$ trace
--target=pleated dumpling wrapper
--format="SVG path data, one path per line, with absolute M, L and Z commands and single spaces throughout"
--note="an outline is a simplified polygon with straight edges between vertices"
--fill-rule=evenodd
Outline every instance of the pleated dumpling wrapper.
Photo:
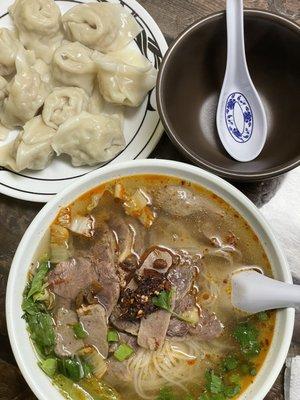
M 34 50 L 37 57 L 50 64 L 55 51 L 60 45 L 63 39 L 61 20 L 61 12 L 54 0 L 16 0 L 13 5 L 9 9 L 9 13 L 17 30 L 19 38 L 24 47 L 29 50 Z
M 19 172 L 25 169 L 38 170 L 43 170 L 50 162 L 54 156 L 54 152 L 51 146 L 51 143 L 56 131 L 45 124 L 41 116 L 35 117 L 24 125 L 24 129 L 14 141 L 0 147 L 0 165 L 14 171 Z
M 75 6 L 63 15 L 62 19 L 63 25 L 67 38 L 72 41 L 77 41 L 88 47 L 105 53 L 118 50 L 123 48 L 133 40 L 142 30 L 142 29 L 135 19 L 126 8 L 118 4 L 104 3 L 89 3 Z
M 52 145 L 57 155 L 63 154 L 68 154 L 71 158 L 73 166 L 93 165 L 110 160 L 120 152 L 124 148 L 125 144 L 123 133 L 123 120 L 121 116 L 117 114 L 110 115 L 104 114 L 94 115 L 84 111 L 80 114 L 70 118 L 60 126 L 55 136 L 54 136 Z
M 76 87 L 59 87 L 54 89 L 52 93 L 46 98 L 42 114 L 44 122 L 50 127 L 56 129 L 69 118 L 79 114 L 83 111 L 87 110 L 89 102 L 89 97 L 83 89 Z
M 0 119 L 2 124 L 6 127 L 10 129 L 15 127 L 22 126 L 36 115 L 51 90 L 50 77 L 47 64 L 46 64 L 41 60 L 36 60 L 34 53 L 23 49 L 18 52 L 16 58 L 16 67 L 17 73 L 6 87 L 6 98 L 4 98 L 2 109 L 0 111 Z
M 142 55 L 138 49 L 128 46 L 121 50 L 107 54 L 103 54 L 99 52 L 95 51 L 92 57 L 98 68 L 98 79 L 99 89 L 105 100 L 112 103 L 134 107 L 138 107 L 143 101 L 150 90 L 155 87 L 157 76 L 157 71 L 148 59 Z
M 5 77 L 14 74 L 16 70 L 15 67 L 15 60 L 17 52 L 21 45 L 18 41 L 15 32 L 12 31 L 6 28 L 0 28 L 0 76 Z
M 92 51 L 78 42 L 65 42 L 62 46 L 57 49 L 54 55 L 52 65 L 53 78 L 59 85 L 66 86 L 73 86 L 83 88 L 90 96 L 92 93 L 97 70 L 95 62 L 91 59 Z

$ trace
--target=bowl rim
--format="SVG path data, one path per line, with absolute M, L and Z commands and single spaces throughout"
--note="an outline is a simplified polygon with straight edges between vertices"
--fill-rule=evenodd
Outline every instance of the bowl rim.
M 165 71 L 172 56 L 174 51 L 181 43 L 184 38 L 191 32 L 203 24 L 226 14 L 225 10 L 213 13 L 196 21 L 182 32 L 177 37 L 170 45 L 164 57 L 160 67 L 157 79 L 157 89 L 156 94 L 158 111 L 166 132 L 172 143 L 190 160 L 197 165 L 224 178 L 236 181 L 253 181 L 269 179 L 287 172 L 295 168 L 300 165 L 300 156 L 294 161 L 290 162 L 286 162 L 280 167 L 274 167 L 262 172 L 248 173 L 237 172 L 233 171 L 231 172 L 208 161 L 199 156 L 191 150 L 188 150 L 184 142 L 178 139 L 174 129 L 172 129 L 170 121 L 167 115 L 166 108 L 164 107 L 162 86 L 165 76 Z M 288 18 L 272 12 L 264 10 L 250 8 L 246 8 L 244 11 L 246 15 L 254 16 L 256 15 L 269 17 L 271 19 L 284 23 L 287 27 L 294 28 L 300 34 L 300 25 Z
M 37 359 L 26 328 L 25 321 L 21 318 L 22 314 L 21 309 L 22 296 L 30 263 L 46 230 L 57 214 L 60 208 L 67 205 L 84 193 L 104 182 L 120 177 L 143 174 L 156 174 L 177 176 L 204 186 L 218 194 L 241 213 L 260 238 L 264 247 L 269 246 L 268 255 L 272 253 L 271 259 L 276 261 L 277 269 L 281 279 L 286 282 L 292 283 L 291 275 L 285 258 L 273 234 L 264 218 L 254 204 L 241 192 L 223 179 L 198 167 L 176 161 L 150 159 L 146 160 L 135 160 L 107 166 L 83 177 L 57 195 L 41 209 L 30 225 L 22 238 L 15 254 L 9 274 L 6 297 L 6 318 L 9 337 L 13 352 L 18 365 L 23 375 L 31 389 L 40 400 L 57 399 L 64 399 L 54 387 L 49 379 L 40 369 L 37 364 Z M 271 388 L 285 361 L 289 348 L 293 331 L 295 310 L 290 308 L 278 312 L 280 316 L 279 327 L 283 336 L 276 335 L 276 342 L 273 339 L 269 354 L 273 348 L 272 356 L 276 361 L 270 370 L 264 370 L 264 374 L 258 382 L 259 374 L 250 390 L 250 396 L 242 394 L 239 400 L 262 400 Z M 258 392 L 252 397 L 253 390 Z M 260 228 L 262 233 L 257 233 Z M 18 266 L 23 266 L 22 271 Z

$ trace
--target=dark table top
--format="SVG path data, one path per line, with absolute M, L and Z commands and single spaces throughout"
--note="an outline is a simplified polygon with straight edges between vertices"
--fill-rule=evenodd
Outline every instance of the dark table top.
M 29 400 L 36 399 L 23 379 L 14 359 L 8 339 L 5 318 L 5 294 L 10 265 L 19 242 L 26 229 L 42 207 L 42 204 L 25 202 L 0 195 L 0 400 Z M 169 43 L 184 29 L 196 20 L 209 14 L 224 9 L 225 5 L 225 0 L 138 0 L 147 9 L 157 22 Z M 268 201 L 274 196 L 284 177 L 280 177 L 268 181 L 252 183 L 240 183 L 235 185 L 241 190 L 259 207 Z M 245 0 L 245 6 L 273 11 L 289 17 L 299 23 L 300 19 L 300 0 Z M 165 134 L 150 157 L 155 158 L 163 158 L 189 162 L 176 150 Z M 266 400 L 283 400 L 283 370 L 267 396 Z M 297 314 L 294 335 L 290 350 L 290 356 L 300 355 L 300 314 Z

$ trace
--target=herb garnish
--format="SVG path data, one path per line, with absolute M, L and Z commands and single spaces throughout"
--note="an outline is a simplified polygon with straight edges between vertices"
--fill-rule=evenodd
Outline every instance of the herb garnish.
M 152 298 L 152 302 L 156 307 L 160 308 L 169 312 L 175 317 L 180 320 L 190 324 L 194 324 L 195 323 L 194 319 L 193 321 L 180 315 L 172 310 L 172 303 L 174 292 L 174 291 L 170 290 L 172 291 L 162 291 L 156 296 Z

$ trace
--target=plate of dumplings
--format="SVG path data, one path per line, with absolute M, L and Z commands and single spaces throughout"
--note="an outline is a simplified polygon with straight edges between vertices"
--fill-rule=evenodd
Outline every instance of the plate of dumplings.
M 156 81 L 159 66 L 167 49 L 166 41 L 156 23 L 143 7 L 134 0 L 87 1 L 33 0 L 2 0 L 0 6 L 0 193 L 28 201 L 45 202 L 80 177 L 107 164 L 147 157 L 157 144 L 163 131 L 156 105 Z

